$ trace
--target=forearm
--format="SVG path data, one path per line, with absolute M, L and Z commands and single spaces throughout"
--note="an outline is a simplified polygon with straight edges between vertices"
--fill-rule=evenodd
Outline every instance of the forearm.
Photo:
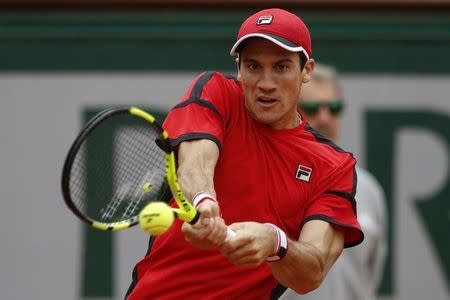
M 306 293 L 315 289 L 319 286 L 326 274 L 325 262 L 323 258 L 324 255 L 319 252 L 321 251 L 309 243 L 289 240 L 288 243 L 288 251 L 285 257 L 278 261 L 269 263 L 273 274 L 279 283 L 296 291 L 297 293 L 302 294 Z
M 320 220 L 313 220 L 304 224 L 303 228 L 298 241 L 288 240 L 288 246 L 286 256 L 278 261 L 269 263 L 275 278 L 282 284 L 294 290 L 298 293 L 303 294 L 311 291 L 317 288 L 323 280 L 331 267 L 342 252 L 344 243 L 344 237 L 342 232 L 336 229 L 328 223 Z
M 218 146 L 213 142 L 209 140 L 196 140 L 192 141 L 182 142 L 178 151 L 178 160 L 179 164 L 178 171 L 179 182 L 182 189 L 188 199 L 192 199 L 195 194 L 199 192 L 207 193 L 215 197 L 214 185 L 213 180 L 215 167 L 219 154 Z M 222 218 L 220 218 L 220 209 L 217 202 L 209 196 L 198 202 L 196 208 L 201 215 L 200 219 L 194 224 L 184 223 L 181 228 L 186 240 L 196 247 L 203 249 L 209 249 L 217 246 L 223 243 L 227 235 L 227 228 Z
M 196 140 L 181 143 L 178 153 L 178 164 L 179 164 L 177 172 L 179 182 L 182 189 L 188 199 L 192 199 L 195 194 L 200 191 L 205 192 L 215 197 L 214 182 L 213 183 L 215 166 L 216 165 L 219 153 L 216 145 L 212 142 L 208 140 Z
M 209 170 L 200 166 L 192 167 L 193 164 L 188 163 L 178 169 L 177 173 L 179 182 L 182 190 L 188 199 L 192 199 L 196 193 L 201 191 L 209 194 L 215 197 L 216 195 L 215 193 L 213 180 L 211 178 L 214 174 L 210 174 Z

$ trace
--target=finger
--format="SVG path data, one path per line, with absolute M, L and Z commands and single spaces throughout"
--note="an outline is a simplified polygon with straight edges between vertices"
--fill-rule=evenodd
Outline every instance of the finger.
M 209 225 L 212 217 L 211 216 L 212 214 L 210 210 L 204 209 L 203 210 L 199 210 L 200 214 L 200 218 L 197 222 L 196 225 L 198 224 L 204 226 L 205 226 Z
M 238 235 L 232 239 L 227 237 L 227 238 L 224 242 L 224 243 L 219 246 L 219 250 L 226 256 L 233 251 L 238 247 L 241 246 L 240 238 Z
M 228 226 L 229 228 L 230 229 L 237 233 L 237 232 L 242 231 L 246 229 L 246 224 L 244 223 L 233 223 Z
M 235 263 L 235 264 L 240 266 L 241 268 L 250 269 L 258 267 L 263 263 L 265 262 L 263 261 L 251 261 L 253 262 L 243 263 L 244 262 Z
M 262 264 L 262 262 L 258 260 L 253 257 L 244 257 L 238 260 L 229 260 L 234 264 L 244 268 L 253 268 L 258 266 Z
M 210 231 L 206 237 L 204 238 L 207 240 L 211 242 L 215 237 L 218 233 L 220 225 L 220 220 L 215 218 L 211 218 L 210 221 Z
M 233 252 L 228 256 L 226 257 L 232 262 L 240 266 L 247 267 L 255 267 L 261 265 L 265 260 L 265 258 L 259 250 L 252 246 L 253 247 L 244 247 L 240 248 Z
M 217 202 L 210 200 L 206 199 L 208 200 L 205 200 L 198 205 L 197 210 L 203 215 L 210 218 L 212 217 L 216 217 L 220 216 L 220 210 L 218 205 Z
M 210 225 L 214 221 L 213 218 L 210 217 L 205 215 L 202 215 L 198 223 L 200 223 L 200 225 L 206 226 Z
M 182 232 L 184 233 L 186 240 L 190 241 L 195 240 L 202 240 L 206 238 L 210 233 L 212 229 L 208 224 L 207 226 L 197 223 L 193 225 L 191 225 L 187 223 L 183 223 L 182 228 Z
M 188 224 L 189 223 L 184 222 L 181 227 L 181 231 L 185 234 L 190 233 L 192 230 L 192 225 Z
M 239 250 L 241 248 L 246 246 L 251 243 L 252 243 L 252 237 L 241 235 L 238 232 L 235 237 L 226 239 L 224 244 L 221 247 L 221 251 L 225 256 L 229 256 L 232 253 Z
M 208 236 L 208 238 L 214 245 L 218 245 L 222 244 L 225 240 L 227 236 L 227 228 L 222 218 L 217 217 L 214 222 L 215 226 L 212 233 Z
M 210 200 L 206 200 L 200 204 L 197 208 L 201 215 L 200 222 L 200 223 L 204 225 L 208 225 L 210 223 L 211 219 L 211 218 L 220 217 L 219 207 L 218 206 L 216 202 Z
M 246 257 L 250 257 L 258 255 L 258 254 L 260 250 L 256 248 L 253 244 L 246 244 L 242 246 L 237 248 L 232 251 L 229 252 L 227 257 L 231 260 L 235 261 L 239 261 Z

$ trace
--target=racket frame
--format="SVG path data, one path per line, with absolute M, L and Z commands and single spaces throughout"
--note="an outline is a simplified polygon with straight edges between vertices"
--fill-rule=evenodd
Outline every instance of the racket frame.
M 102 222 L 89 218 L 78 209 L 72 200 L 70 193 L 70 173 L 77 154 L 84 141 L 97 126 L 105 120 L 119 114 L 130 114 L 136 117 L 143 119 L 159 133 L 160 138 L 158 146 L 164 151 L 166 172 L 165 177 L 178 208 L 173 208 L 175 215 L 180 219 L 186 222 L 193 224 L 199 219 L 200 215 L 190 202 L 186 198 L 180 187 L 176 173 L 176 164 L 175 153 L 170 143 L 169 135 L 156 120 L 152 115 L 139 108 L 133 106 L 131 107 L 115 107 L 104 110 L 99 113 L 86 124 L 73 143 L 66 157 L 64 164 L 61 184 L 64 201 L 71 211 L 84 222 L 99 230 L 115 231 L 130 228 L 138 223 L 138 215 L 122 221 L 108 223 Z

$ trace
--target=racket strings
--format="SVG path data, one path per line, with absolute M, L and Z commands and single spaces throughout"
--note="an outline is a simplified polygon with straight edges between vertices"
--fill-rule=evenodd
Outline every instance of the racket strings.
M 91 219 L 109 223 L 132 219 L 135 219 L 140 210 L 150 201 L 159 200 L 165 200 L 170 191 L 165 181 L 165 165 L 164 152 L 156 145 L 155 140 L 159 137 L 159 133 L 145 121 L 137 117 L 129 115 L 119 115 L 103 121 L 93 130 L 83 142 L 73 163 L 70 180 L 70 189 L 71 197 L 78 209 Z
M 151 131 L 140 128 L 137 131 L 136 128 L 124 128 L 116 135 L 116 150 L 114 156 L 116 162 L 124 162 L 127 168 L 120 168 L 120 163 L 114 165 L 119 167 L 114 171 L 114 178 L 140 178 L 136 186 L 128 190 L 133 194 L 128 198 L 131 199 L 123 211 L 122 218 L 127 218 L 138 213 L 141 208 L 140 204 L 147 199 L 156 199 L 160 194 L 164 192 L 165 165 L 164 154 L 157 146 L 154 141 L 160 136 L 155 131 L 153 135 L 150 135 Z M 122 147 L 131 147 L 134 151 L 121 151 Z M 149 184 L 151 189 L 144 191 L 144 184 Z

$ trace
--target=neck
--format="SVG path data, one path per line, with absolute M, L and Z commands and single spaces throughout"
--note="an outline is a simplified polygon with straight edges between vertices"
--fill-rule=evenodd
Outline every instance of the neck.
M 301 124 L 302 120 L 301 115 L 297 112 L 295 112 L 295 117 L 292 122 L 292 126 L 290 126 L 286 129 L 295 128 L 297 127 Z
M 302 119 L 301 115 L 297 112 L 296 111 L 297 119 L 297 123 L 298 121 L 297 126 L 301 124 L 302 123 Z

